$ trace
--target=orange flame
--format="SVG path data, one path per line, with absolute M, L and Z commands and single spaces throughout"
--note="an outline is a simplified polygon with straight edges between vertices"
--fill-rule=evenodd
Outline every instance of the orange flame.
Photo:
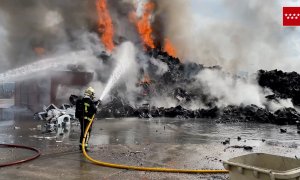
M 138 32 L 140 35 L 145 47 L 155 48 L 154 41 L 152 38 L 152 32 L 153 32 L 150 21 L 149 22 L 152 13 L 155 7 L 155 4 L 152 2 L 147 2 L 144 6 L 143 12 L 144 12 L 141 18 L 137 18 L 136 16 L 137 16 L 135 12 L 131 13 L 129 19 L 134 22 L 136 25 Z
M 149 75 L 148 74 L 144 74 L 143 80 L 139 83 L 142 84 L 150 84 L 152 82 Z
M 111 52 L 114 48 L 115 46 L 113 42 L 114 32 L 112 20 L 108 9 L 107 6 L 106 0 L 97 0 L 96 4 L 98 16 L 98 30 L 100 34 L 101 32 L 101 39 L 107 51 Z
M 33 49 L 36 54 L 36 55 L 41 56 L 45 54 L 45 49 L 41 47 L 36 47 Z
M 167 38 L 165 38 L 164 43 L 164 51 L 168 53 L 170 56 L 176 57 L 176 53 L 177 54 L 175 49 L 173 45 L 169 39 Z

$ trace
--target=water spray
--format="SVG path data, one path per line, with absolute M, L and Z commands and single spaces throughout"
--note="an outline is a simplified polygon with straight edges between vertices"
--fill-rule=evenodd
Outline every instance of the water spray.
M 105 87 L 104 91 L 103 91 L 101 96 L 100 98 L 101 102 L 108 93 L 109 93 L 112 88 L 116 83 L 119 79 L 121 75 L 122 74 L 124 73 L 123 64 L 121 63 L 119 63 L 114 70 Z
M 121 76 L 125 74 L 125 72 L 127 72 L 131 66 L 131 64 L 135 59 L 135 50 L 134 45 L 130 42 L 126 42 L 122 44 L 117 51 L 116 55 L 117 65 L 113 71 L 101 96 L 100 97 L 101 102 L 108 94 L 117 82 L 120 80 Z
M 11 70 L 8 71 L 0 74 L 0 82 L 3 81 L 16 81 L 25 79 L 36 73 L 51 69 L 56 69 L 72 63 L 77 63 L 81 61 L 86 61 L 86 57 L 91 56 L 91 54 L 87 51 L 84 50 L 82 51 L 73 52 L 56 57 L 43 59 L 33 63 Z

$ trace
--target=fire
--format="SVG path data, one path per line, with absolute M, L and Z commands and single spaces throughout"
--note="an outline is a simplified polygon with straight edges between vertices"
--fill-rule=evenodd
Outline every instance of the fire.
M 152 37 L 152 33 L 153 31 L 151 26 L 150 19 L 152 13 L 155 7 L 155 4 L 152 2 L 146 2 L 143 8 L 143 13 L 142 17 L 138 18 L 137 17 L 136 13 L 134 11 L 131 15 L 130 13 L 130 18 L 136 25 L 138 32 L 140 35 L 145 47 L 155 48 L 155 46 L 154 41 Z
M 101 39 L 107 51 L 111 52 L 114 48 L 115 46 L 113 42 L 114 32 L 113 26 L 112 19 L 108 10 L 106 0 L 97 0 L 96 4 L 98 16 L 98 30 L 101 35 Z
M 40 56 L 44 55 L 45 51 L 46 50 L 42 47 L 36 47 L 33 49 L 36 54 L 36 55 Z
M 141 84 L 150 84 L 151 82 L 150 76 L 148 74 L 144 74 L 143 81 L 142 79 Z
M 164 43 L 164 51 L 166 52 L 171 56 L 176 57 L 176 51 L 173 45 L 169 39 L 167 38 L 165 38 Z

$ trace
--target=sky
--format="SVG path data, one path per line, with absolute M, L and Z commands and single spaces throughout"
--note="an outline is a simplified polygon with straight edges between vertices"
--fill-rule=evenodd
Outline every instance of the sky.
M 191 4 L 192 8 L 196 13 L 196 15 L 204 17 L 211 19 L 217 19 L 215 20 L 226 19 L 234 20 L 236 19 L 236 15 L 234 12 L 230 12 L 225 9 L 223 3 L 227 0 L 191 0 Z M 279 8 L 275 10 L 278 11 L 278 17 L 280 22 L 283 20 L 281 19 L 282 13 L 282 7 L 285 6 L 299 6 L 300 8 L 300 0 L 274 0 L 274 2 L 277 6 Z M 246 0 L 249 1 L 254 1 L 252 0 Z
M 243 23 L 238 18 L 236 13 L 229 11 L 225 8 L 223 4 L 226 0 L 191 0 L 191 4 L 192 8 L 195 12 L 195 19 L 202 22 L 196 24 L 197 28 L 203 28 L 202 24 L 206 26 L 211 23 L 215 23 L 223 21 L 230 21 L 239 23 Z M 285 45 L 289 47 L 291 58 L 300 59 L 300 31 L 300 27 L 284 27 L 282 26 L 281 31 L 284 33 L 289 33 L 291 30 L 299 32 L 299 33 L 290 33 L 291 35 Z M 276 19 L 278 19 L 278 24 L 282 24 L 282 7 L 287 6 L 293 6 L 300 7 L 300 0 L 273 0 L 277 8 L 274 10 L 278 12 Z M 237 0 L 238 3 L 244 1 L 257 1 L 255 0 Z

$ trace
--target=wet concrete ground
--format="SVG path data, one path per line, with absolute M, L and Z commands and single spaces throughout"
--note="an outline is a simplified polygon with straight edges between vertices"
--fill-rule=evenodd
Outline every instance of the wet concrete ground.
M 94 122 L 92 136 L 90 140 L 91 148 L 90 156 L 96 159 L 114 163 L 118 163 L 130 165 L 198 169 L 223 169 L 222 160 L 227 160 L 233 157 L 245 154 L 258 152 L 269 153 L 291 157 L 300 157 L 300 137 L 295 126 L 287 126 L 283 127 L 267 124 L 216 124 L 212 120 L 200 119 L 187 120 L 173 119 L 141 119 L 130 118 L 126 119 L 101 119 Z M 216 174 L 188 174 L 143 172 L 115 169 L 97 166 L 88 162 L 78 150 L 79 127 L 74 123 L 68 131 L 55 133 L 43 133 L 36 128 L 42 122 L 33 120 L 30 113 L 18 113 L 9 117 L 14 119 L 0 119 L 0 143 L 8 143 L 19 144 L 36 147 L 42 151 L 42 156 L 34 161 L 14 166 L 0 168 L 0 179 L 228 179 L 228 175 Z M 20 150 L 0 148 L 0 163 L 23 158 L 32 152 Z M 245 145 L 254 147 L 252 151 L 247 151 L 243 149 L 229 147 L 236 145 Z M 223 145 L 222 142 L 230 137 L 230 144 Z M 280 128 L 287 128 L 287 133 L 280 133 Z M 239 135 L 240 141 L 236 140 Z

